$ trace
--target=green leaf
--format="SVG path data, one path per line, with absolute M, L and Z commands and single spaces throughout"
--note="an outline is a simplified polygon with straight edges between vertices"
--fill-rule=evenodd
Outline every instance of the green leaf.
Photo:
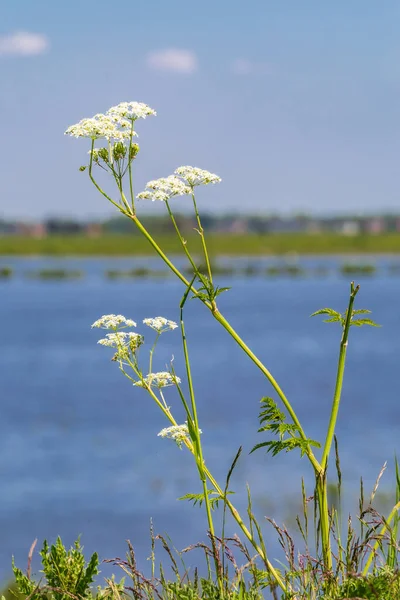
M 364 318 L 366 319 L 359 319 L 353 320 L 351 321 L 351 325 L 359 326 L 366 325 L 376 327 L 380 327 L 380 325 L 368 318 Z
M 363 314 L 370 314 L 371 312 L 370 310 L 366 309 L 355 309 L 357 310 L 353 310 L 353 317 L 354 315 Z
M 201 507 L 205 499 L 204 493 L 194 494 L 189 493 L 177 499 L 182 500 L 188 500 L 193 502 L 194 507 L 197 503 Z M 209 496 L 209 502 L 210 506 L 213 510 L 218 507 L 219 502 L 224 500 L 224 497 L 220 495 L 217 491 L 213 490 L 208 490 L 207 493 Z M 234 492 L 227 491 L 227 494 L 233 494 Z
M 273 456 L 277 455 L 281 451 L 290 451 L 296 448 L 299 448 L 302 456 L 306 452 L 309 446 L 321 447 L 317 441 L 310 439 L 303 439 L 300 435 L 299 427 L 295 424 L 286 422 L 286 416 L 277 406 L 274 400 L 269 397 L 265 397 L 260 400 L 263 407 L 259 415 L 259 421 L 261 426 L 258 430 L 259 433 L 266 432 L 270 432 L 279 438 L 276 440 L 271 440 L 257 444 L 253 448 L 250 453 L 261 448 L 266 448 L 267 452 L 271 452 Z
M 340 317 L 341 319 L 341 314 L 338 312 L 332 309 L 328 308 L 324 308 L 319 310 L 318 310 L 310 315 L 311 317 L 324 314 L 329 315 L 333 317 L 337 317 L 339 321 Z

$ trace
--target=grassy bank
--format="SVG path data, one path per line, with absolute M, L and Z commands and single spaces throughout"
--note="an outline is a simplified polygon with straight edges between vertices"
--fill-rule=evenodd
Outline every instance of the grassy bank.
M 276 255 L 294 252 L 301 254 L 377 253 L 400 253 L 400 234 L 392 234 L 348 236 L 334 234 L 312 235 L 308 234 L 234 235 L 229 234 L 211 235 L 207 237 L 209 250 L 212 255 Z M 50 255 L 101 256 L 152 255 L 153 251 L 147 241 L 139 235 L 121 235 L 119 236 L 105 236 L 97 238 L 89 238 L 81 236 L 56 236 L 40 239 L 29 238 L 16 236 L 0 237 L 0 255 Z M 178 241 L 172 234 L 157 237 L 158 244 L 168 253 L 179 254 L 182 250 Z M 189 246 L 194 252 L 201 252 L 199 237 L 194 234 L 187 239 Z

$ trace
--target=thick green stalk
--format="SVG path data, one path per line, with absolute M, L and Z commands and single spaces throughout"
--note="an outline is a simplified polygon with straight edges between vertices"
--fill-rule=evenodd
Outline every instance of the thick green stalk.
M 359 290 L 359 286 L 354 287 L 354 281 L 351 284 L 351 290 L 347 312 L 340 345 L 336 382 L 329 423 L 321 462 L 321 466 L 324 471 L 326 469 L 332 443 L 335 431 L 341 396 L 347 349 L 349 332 L 352 315 L 354 300 Z
M 322 474 L 317 475 L 316 480 L 321 527 L 321 537 L 324 565 L 330 572 L 332 569 L 332 555 L 330 537 L 329 510 L 327 494 L 327 466 L 335 430 L 341 397 L 348 341 L 349 332 L 352 316 L 354 301 L 360 286 L 355 287 L 353 281 L 351 286 L 349 302 L 340 345 L 337 373 L 334 396 L 331 409 L 331 413 L 321 461 Z
M 330 537 L 329 511 L 326 478 L 326 474 L 319 475 L 321 476 L 316 475 L 316 485 L 317 495 L 320 517 L 321 537 L 321 541 L 323 557 L 323 562 L 326 570 L 330 572 L 333 567 Z

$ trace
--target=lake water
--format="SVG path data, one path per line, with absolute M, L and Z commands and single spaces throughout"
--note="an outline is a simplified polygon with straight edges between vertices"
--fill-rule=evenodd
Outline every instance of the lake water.
M 2 427 L 0 441 L 0 578 L 10 574 L 11 554 L 23 568 L 33 539 L 53 541 L 60 534 L 68 545 L 80 534 L 87 553 L 97 549 L 102 558 L 125 554 L 125 539 L 130 539 L 138 550 L 139 567 L 145 568 L 150 549 L 148 532 L 151 517 L 157 532 L 169 534 L 177 548 L 206 539 L 204 511 L 176 499 L 184 493 L 200 491 L 190 454 L 156 435 L 167 424 L 144 391 L 133 387 L 120 373 L 108 350 L 96 344 L 102 331 L 91 329 L 90 324 L 104 313 L 121 313 L 140 323 L 144 317 L 161 315 L 179 321 L 178 305 L 184 288 L 176 280 L 105 280 L 103 273 L 107 268 L 131 268 L 134 261 L 126 259 L 56 260 L 15 258 L 1 261 L 16 270 L 13 279 L 0 282 L 0 414 Z M 245 447 L 232 481 L 236 506 L 246 513 L 245 483 L 251 486 L 255 513 L 261 518 L 265 515 L 290 523 L 290 511 L 299 504 L 302 475 L 308 484 L 308 494 L 312 493 L 312 474 L 307 462 L 293 453 L 273 458 L 260 451 L 249 456 L 250 448 L 263 439 L 257 433 L 260 397 L 273 391 L 260 372 L 198 301 L 189 302 L 186 311 L 186 325 L 206 461 L 221 483 L 240 444 Z M 309 437 L 321 440 L 326 426 L 334 386 L 340 327 L 322 323 L 322 318 L 308 318 L 313 311 L 327 306 L 344 311 L 348 297 L 348 279 L 333 273 L 326 278 L 223 278 L 222 284 L 232 285 L 232 290 L 220 297 L 220 310 L 272 372 L 295 407 Z M 352 328 L 338 430 L 344 484 L 349 505 L 355 505 L 361 475 L 369 492 L 385 460 L 389 464 L 381 485 L 385 492 L 393 489 L 394 475 L 393 456 L 399 452 L 400 382 L 398 375 L 400 351 L 400 277 L 389 277 L 384 269 L 376 276 L 362 278 L 357 308 L 369 308 L 382 328 Z M 179 330 L 163 334 L 156 353 L 154 368 L 163 371 L 173 355 L 176 374 L 184 376 Z M 76 281 L 40 281 L 23 277 L 27 270 L 56 266 L 84 269 L 87 277 Z M 182 421 L 182 412 L 173 388 L 166 389 L 167 400 Z M 337 259 L 308 259 L 309 264 L 333 264 Z M 274 547 L 272 531 L 266 527 L 266 540 Z M 229 522 L 229 533 L 240 532 Z M 109 566 L 102 567 L 103 574 L 110 574 Z

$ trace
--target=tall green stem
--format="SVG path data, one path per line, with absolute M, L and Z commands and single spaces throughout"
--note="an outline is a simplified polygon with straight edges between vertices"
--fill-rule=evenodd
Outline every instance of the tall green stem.
M 354 282 L 352 282 L 348 307 L 340 345 L 337 373 L 336 382 L 330 417 L 321 463 L 321 467 L 325 471 L 327 464 L 333 439 L 336 425 L 340 402 L 342 389 L 347 349 L 348 345 L 348 338 L 354 301 L 359 290 L 359 286 L 354 287 Z
M 349 332 L 352 316 L 354 301 L 360 286 L 355 287 L 353 281 L 351 285 L 349 302 L 343 329 L 339 353 L 336 382 L 329 423 L 322 456 L 321 463 L 322 472 L 317 477 L 317 491 L 319 508 L 321 525 L 321 532 L 322 548 L 325 567 L 330 571 L 332 568 L 332 556 L 330 538 L 329 509 L 327 494 L 327 466 L 335 430 L 341 397 L 348 341 Z

